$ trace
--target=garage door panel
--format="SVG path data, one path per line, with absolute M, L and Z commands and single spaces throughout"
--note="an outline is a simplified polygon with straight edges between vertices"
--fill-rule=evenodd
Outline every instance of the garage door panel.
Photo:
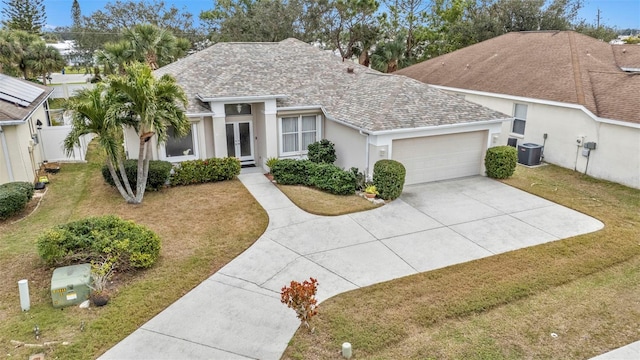
M 407 139 L 394 140 L 392 145 L 393 159 L 401 162 L 407 170 L 406 184 L 411 184 L 455 178 L 480 174 L 487 136 L 487 131 L 474 132 Z

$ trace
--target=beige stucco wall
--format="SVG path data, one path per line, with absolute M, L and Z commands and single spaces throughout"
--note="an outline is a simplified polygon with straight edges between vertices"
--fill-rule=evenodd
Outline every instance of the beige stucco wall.
M 350 167 L 358 167 L 363 173 L 366 168 L 366 152 L 367 136 L 360 135 L 359 131 L 328 119 L 324 119 L 322 138 L 326 138 L 335 144 L 335 147 L 337 159 L 335 165 L 348 170 Z
M 205 117 L 203 117 L 202 124 L 204 131 L 204 147 L 205 151 L 204 154 L 204 158 L 214 158 L 214 147 L 213 124 L 212 119 L 209 115 Z
M 513 114 L 514 104 L 527 104 L 527 116 L 524 136 L 518 137 L 518 144 L 529 143 L 544 144 L 544 161 L 581 172 L 599 178 L 620 183 L 631 187 L 640 188 L 640 128 L 635 124 L 628 123 L 610 124 L 597 120 L 589 113 L 577 106 L 551 103 L 541 103 L 501 97 L 475 94 L 466 94 L 465 99 L 508 114 Z M 578 137 L 583 142 L 597 142 L 597 149 L 592 151 L 587 165 L 587 157 L 582 155 L 583 147 L 577 144 Z M 499 144 L 506 144 L 511 132 L 511 122 L 505 122 L 499 140 Z M 547 134 L 546 143 L 543 137 Z
M 254 115 L 253 127 L 254 145 L 254 155 L 256 166 L 260 167 L 264 167 L 267 159 L 266 155 L 267 153 L 266 141 L 265 108 L 264 103 L 252 103 L 252 112 Z
M 38 146 L 30 147 L 31 132 L 27 123 L 21 125 L 7 126 L 3 126 L 4 136 L 8 150 L 9 157 L 12 169 L 13 177 L 13 181 L 26 181 L 30 182 L 35 181 L 36 171 L 41 161 L 41 156 L 36 157 L 36 153 L 40 150 Z M 0 182 L 4 183 L 12 181 L 9 176 L 4 158 L 4 153 L 2 153 L 2 167 L 0 170 L 3 174 Z

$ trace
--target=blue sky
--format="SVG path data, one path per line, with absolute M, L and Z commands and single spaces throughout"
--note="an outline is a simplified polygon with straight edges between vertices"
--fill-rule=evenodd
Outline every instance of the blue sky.
M 585 0 L 583 9 L 579 12 L 579 17 L 584 19 L 591 23 L 595 22 L 598 7 L 601 12 L 601 23 L 610 26 L 616 27 L 619 29 L 631 28 L 640 29 L 640 0 Z M 72 0 L 45 0 L 44 2 L 46 7 L 48 24 L 54 26 L 62 26 L 71 24 L 71 19 L 70 15 Z M 185 8 L 194 15 L 195 21 L 202 10 L 212 9 L 214 0 L 164 0 L 168 4 L 173 4 L 180 9 Z M 102 9 L 105 4 L 109 2 L 108 0 L 79 0 L 80 5 L 83 15 L 88 15 L 98 9 Z M 0 9 L 5 5 L 0 2 Z

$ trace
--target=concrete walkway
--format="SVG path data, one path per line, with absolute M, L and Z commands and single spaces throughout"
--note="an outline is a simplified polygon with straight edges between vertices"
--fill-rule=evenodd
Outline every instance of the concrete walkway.
M 640 341 L 638 341 L 622 347 L 598 356 L 593 358 L 593 360 L 636 360 L 640 359 Z
M 280 289 L 292 280 L 300 281 L 313 277 L 319 280 L 318 297 L 321 301 L 343 292 L 389 280 L 601 229 L 603 224 L 593 218 L 487 178 L 477 177 L 406 187 L 401 198 L 375 210 L 336 217 L 324 217 L 308 214 L 297 207 L 259 172 L 240 175 L 240 179 L 269 214 L 269 224 L 265 233 L 246 251 L 104 354 L 100 359 L 279 359 L 299 324 L 294 312 L 280 303 Z

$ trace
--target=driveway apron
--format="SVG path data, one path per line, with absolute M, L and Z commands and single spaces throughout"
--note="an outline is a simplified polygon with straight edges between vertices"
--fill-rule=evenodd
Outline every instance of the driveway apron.
M 319 281 L 317 298 L 320 302 L 340 293 L 377 283 L 568 237 L 595 231 L 604 227 L 601 222 L 588 216 L 484 177 L 474 177 L 405 187 L 401 198 L 372 211 L 332 217 L 316 216 L 300 210 L 260 173 L 240 174 L 240 180 L 269 214 L 268 229 L 252 246 L 220 270 L 105 353 L 99 359 L 179 359 L 279 359 L 299 325 L 294 312 L 280 303 L 280 290 L 292 280 L 301 281 L 313 277 Z

